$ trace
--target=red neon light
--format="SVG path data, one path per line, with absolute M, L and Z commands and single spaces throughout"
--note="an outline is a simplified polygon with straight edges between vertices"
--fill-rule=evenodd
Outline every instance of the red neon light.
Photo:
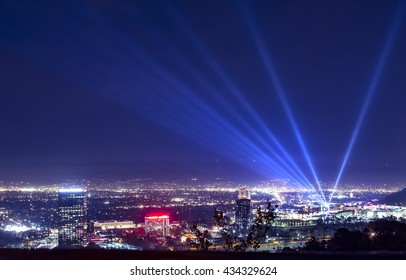
M 169 216 L 167 215 L 163 215 L 161 216 L 147 216 L 146 219 L 162 219 L 169 218 Z

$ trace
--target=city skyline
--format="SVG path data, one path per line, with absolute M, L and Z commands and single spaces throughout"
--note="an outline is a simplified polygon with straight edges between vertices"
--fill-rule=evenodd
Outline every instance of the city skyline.
M 403 74 L 405 70 L 406 48 L 404 9 L 401 1 L 343 1 L 330 3 L 298 1 L 295 5 L 273 1 L 201 1 L 143 1 L 112 3 L 108 1 L 72 2 L 63 6 L 47 1 L 32 4 L 21 1 L 2 1 L 0 34 L 2 62 L 0 124 L 5 134 L 0 140 L 0 179 L 28 180 L 35 182 L 58 182 L 78 178 L 129 178 L 140 177 L 185 178 L 196 177 L 212 180 L 218 177 L 235 180 L 290 179 L 315 190 L 322 196 L 318 181 L 335 182 L 339 176 L 343 183 L 394 183 L 406 181 L 406 133 L 403 128 L 406 118 Z M 364 105 L 366 108 L 351 150 L 349 143 Z M 348 149 L 349 158 L 342 161 Z
M 50 253 L 60 250 L 97 249 L 143 251 L 203 251 L 244 252 L 283 253 L 290 249 L 305 256 L 307 250 L 327 252 L 334 249 L 365 252 L 374 249 L 403 250 L 404 229 L 406 213 L 405 200 L 405 189 L 401 186 L 346 185 L 333 192 L 334 184 L 322 185 L 326 195 L 334 192 L 334 200 L 327 206 L 311 191 L 298 189 L 285 180 L 275 180 L 241 186 L 230 182 L 222 182 L 192 185 L 196 182 L 157 182 L 141 180 L 116 181 L 112 180 L 95 180 L 37 187 L 30 187 L 22 183 L 0 187 L 1 200 L 0 209 L 0 248 L 27 249 L 46 249 Z M 357 232 L 363 229 L 362 233 L 367 239 L 354 240 L 359 247 L 348 246 L 347 241 L 342 244 L 336 244 L 340 238 L 337 233 L 343 230 L 355 235 L 349 239 L 358 238 Z M 384 241 L 387 230 L 392 234 L 395 230 L 399 236 L 381 247 L 380 242 L 371 243 L 372 239 Z

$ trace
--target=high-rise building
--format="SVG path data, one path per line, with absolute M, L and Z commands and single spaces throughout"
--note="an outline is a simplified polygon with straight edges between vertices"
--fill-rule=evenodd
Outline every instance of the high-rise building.
M 59 217 L 58 240 L 59 247 L 79 247 L 84 245 L 84 241 L 86 216 L 86 191 L 82 188 L 74 188 L 69 189 L 59 189 L 58 194 L 58 211 Z
M 146 216 L 145 219 L 145 230 L 146 236 L 153 237 L 161 237 L 170 236 L 170 231 L 169 216 L 167 215 L 162 215 L 160 216 Z
M 252 211 L 251 197 L 249 192 L 247 189 L 243 188 L 239 190 L 238 191 L 238 196 L 236 202 L 236 223 L 238 226 L 240 230 L 244 231 L 249 229 L 251 223 Z

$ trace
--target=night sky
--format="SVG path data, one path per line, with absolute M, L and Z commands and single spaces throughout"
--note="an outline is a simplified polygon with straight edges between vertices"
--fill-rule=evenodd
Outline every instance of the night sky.
M 406 181 L 406 15 L 400 18 L 402 1 L 241 1 L 103 1 L 38 1 L 0 0 L 0 179 L 25 179 L 35 181 L 60 181 L 68 178 L 193 177 L 212 178 L 221 177 L 238 180 L 242 178 L 259 179 L 282 178 L 284 174 L 268 164 L 269 159 L 275 159 L 264 146 L 275 147 L 261 124 L 271 131 L 309 180 L 313 178 L 291 125 L 266 66 L 266 61 L 255 43 L 255 34 L 259 35 L 304 141 L 319 179 L 330 181 L 335 180 L 387 39 L 397 17 L 400 21 L 354 145 L 342 177 L 342 182 L 391 183 Z

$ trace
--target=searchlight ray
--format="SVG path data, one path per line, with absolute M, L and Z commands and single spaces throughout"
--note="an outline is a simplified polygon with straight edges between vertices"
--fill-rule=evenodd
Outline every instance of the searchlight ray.
M 351 137 L 346 151 L 339 170 L 337 178 L 334 184 L 333 190 L 330 195 L 329 202 L 331 201 L 339 183 L 355 142 L 360 130 L 371 101 L 377 89 L 377 87 L 381 79 L 383 71 L 388 59 L 388 57 L 392 48 L 402 20 L 403 15 L 405 11 L 406 2 L 401 0 L 401 6 L 398 10 L 397 8 L 395 17 L 388 34 L 384 42 L 385 42 L 370 83 L 362 106 L 361 110 L 357 119 L 356 124 Z
M 248 5 L 244 2 L 240 0 L 241 8 L 242 12 L 249 28 L 251 34 L 254 40 L 255 45 L 259 53 L 262 63 L 266 70 L 285 111 L 295 135 L 296 138 L 304 156 L 311 172 L 318 187 L 319 191 L 325 202 L 326 199 L 317 175 L 309 153 L 302 136 L 298 127 L 292 111 L 290 107 L 283 89 L 275 69 L 273 65 L 272 60 L 266 48 L 265 43 L 256 25 L 252 14 L 250 13 Z
M 280 151 L 286 158 L 288 163 L 298 172 L 300 176 L 304 177 L 306 181 L 310 183 L 304 174 L 299 168 L 292 158 L 283 147 L 281 143 L 277 139 L 275 136 L 269 129 L 251 106 L 248 101 L 244 98 L 240 91 L 237 87 L 231 80 L 215 59 L 203 48 L 203 43 L 199 39 L 195 33 L 182 21 L 180 15 L 173 9 L 169 5 L 165 5 L 172 15 L 173 15 L 173 19 L 179 23 L 179 26 L 185 34 L 195 42 L 195 46 L 197 49 L 205 59 L 206 63 L 213 69 L 230 91 L 244 107 L 251 116 L 272 141 Z M 309 163 L 309 157 L 307 154 L 307 160 Z M 317 183 L 319 184 L 317 179 Z

